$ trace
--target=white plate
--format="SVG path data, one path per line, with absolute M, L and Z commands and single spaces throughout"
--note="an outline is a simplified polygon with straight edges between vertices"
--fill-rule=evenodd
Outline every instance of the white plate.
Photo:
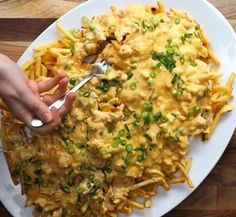
M 174 8 L 185 11 L 193 15 L 205 30 L 209 38 L 215 53 L 222 63 L 220 70 L 223 74 L 222 80 L 224 83 L 232 71 L 236 71 L 236 36 L 232 28 L 220 12 L 205 0 L 165 0 L 165 6 Z M 236 109 L 224 116 L 214 133 L 213 137 L 207 142 L 203 142 L 199 139 L 192 140 L 189 154 L 193 159 L 193 164 L 190 172 L 190 176 L 196 188 L 211 171 L 223 153 L 234 131 L 236 123 Z M 143 4 L 156 5 L 156 0 L 91 0 L 68 12 L 58 20 L 62 25 L 68 28 L 74 28 L 80 26 L 81 17 L 85 15 L 90 17 L 109 12 L 109 6 L 114 5 L 122 7 L 138 2 Z M 14 186 L 10 178 L 5 159 L 2 153 L 0 159 L 0 199 L 14 217 L 28 217 L 32 216 L 31 212 L 33 208 L 24 208 L 25 197 L 20 196 L 20 186 Z M 163 215 L 172 209 L 193 192 L 184 184 L 180 184 L 171 188 L 169 192 L 162 190 L 153 200 L 152 208 L 141 211 L 135 211 L 131 217 L 157 217 Z M 53 24 L 37 38 L 21 57 L 18 63 L 21 65 L 26 59 L 31 57 L 33 53 L 33 48 L 61 37 L 57 31 L 54 24 Z M 236 86 L 234 86 L 234 95 L 236 95 Z M 235 107 L 236 100 L 234 99 L 232 103 Z

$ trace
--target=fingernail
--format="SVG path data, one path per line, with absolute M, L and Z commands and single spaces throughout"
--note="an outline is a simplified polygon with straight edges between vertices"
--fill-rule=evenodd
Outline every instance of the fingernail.
M 52 117 L 50 113 L 47 113 L 43 114 L 44 121 L 48 123 L 49 122 L 52 120 Z

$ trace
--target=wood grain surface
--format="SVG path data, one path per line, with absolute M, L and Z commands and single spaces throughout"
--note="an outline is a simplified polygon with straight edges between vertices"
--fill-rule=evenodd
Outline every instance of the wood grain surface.
M 48 26 L 58 18 L 72 8 L 80 4 L 84 0 L 0 0 L 0 52 L 7 55 L 16 61 L 33 40 Z M 165 217 L 236 217 L 236 132 L 235 132 L 224 154 L 214 169 L 201 185 L 184 201 L 173 210 L 168 213 Z M 236 30 L 236 0 L 211 0 L 209 1 L 220 10 Z M 11 217 L 11 216 L 0 203 L 0 217 Z

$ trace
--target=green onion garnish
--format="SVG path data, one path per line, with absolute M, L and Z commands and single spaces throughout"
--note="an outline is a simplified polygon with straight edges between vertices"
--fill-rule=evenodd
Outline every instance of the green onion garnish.
M 119 132 L 119 136 L 122 137 L 124 137 L 126 132 L 125 129 L 121 129 Z
M 86 91 L 83 95 L 83 96 L 88 98 L 89 97 L 91 93 L 88 91 Z
M 156 73 L 152 71 L 152 73 L 151 71 L 149 76 L 154 79 L 155 77 L 156 79 Z
M 147 83 L 150 88 L 153 84 L 153 80 L 149 79 L 147 82 Z
M 142 116 L 141 112 L 135 112 L 133 116 L 135 117 L 133 118 L 140 119 Z
M 133 73 L 129 71 L 130 72 L 125 73 L 127 74 L 127 80 L 131 79 L 131 78 L 133 75 Z
M 120 138 L 116 138 L 113 140 L 112 147 L 117 148 L 118 148 L 121 143 L 121 142 Z
M 146 102 L 148 103 L 144 103 L 144 106 L 145 110 L 149 112 L 153 110 L 153 108 L 152 103 Z
M 67 153 L 70 154 L 74 154 L 75 151 L 74 148 L 73 144 L 69 144 L 67 147 Z
M 201 28 L 199 24 L 195 26 L 195 30 L 199 30 Z
M 133 69 L 137 69 L 137 63 L 132 63 L 130 67 Z
M 82 23 L 83 25 L 87 25 L 89 22 L 89 21 L 88 17 L 84 16 L 82 18 Z
M 130 144 L 127 144 L 126 147 L 125 147 L 127 152 L 130 153 L 132 152 L 133 148 L 134 147 Z
M 190 65 L 194 67 L 196 67 L 198 64 L 196 62 L 192 62 Z
M 181 20 L 178 16 L 175 20 L 175 24 L 178 24 L 176 25 L 180 24 Z
M 130 89 L 132 90 L 136 90 L 137 86 L 137 84 L 136 83 L 132 83 L 131 85 L 130 83 Z
M 153 25 L 155 27 L 159 25 L 159 21 L 157 17 L 152 17 L 151 20 L 151 22 Z

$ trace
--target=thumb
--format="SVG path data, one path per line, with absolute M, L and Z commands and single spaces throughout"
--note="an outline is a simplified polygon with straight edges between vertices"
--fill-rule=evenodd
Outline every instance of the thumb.
M 48 123 L 52 121 L 53 117 L 52 113 L 49 109 L 47 105 L 42 101 L 41 100 L 38 96 L 31 94 L 29 94 L 29 95 L 25 101 L 24 102 L 25 106 L 29 109 L 31 110 L 31 111 L 34 115 L 45 123 Z

